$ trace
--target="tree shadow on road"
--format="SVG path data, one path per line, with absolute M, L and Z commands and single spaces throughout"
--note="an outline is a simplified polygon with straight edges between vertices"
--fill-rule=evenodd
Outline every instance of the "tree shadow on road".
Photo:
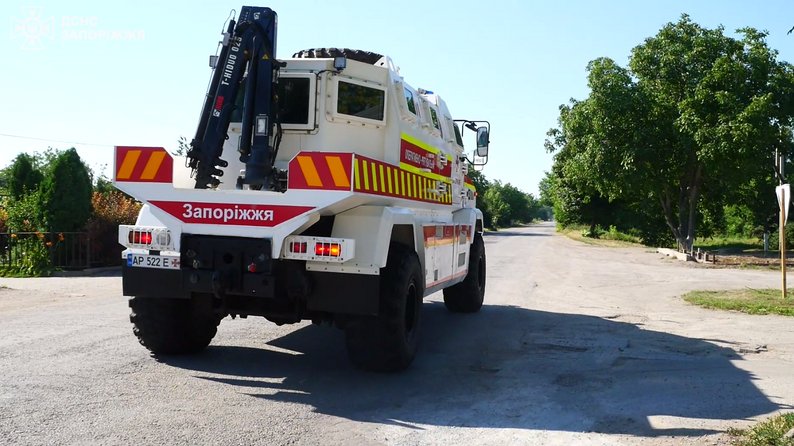
M 548 237 L 554 235 L 553 233 L 535 232 L 522 232 L 511 230 L 500 230 L 498 231 L 490 231 L 486 233 L 486 236 L 491 237 Z
M 586 315 L 552 313 L 505 306 L 485 306 L 479 314 L 465 315 L 447 313 L 442 303 L 425 304 L 421 350 L 411 369 L 399 374 L 377 374 L 355 370 L 347 361 L 341 332 L 327 327 L 307 326 L 274 340 L 261 349 L 213 345 L 201 356 L 164 358 L 168 365 L 195 371 L 200 378 L 226 384 L 254 397 L 275 401 L 310 405 L 317 412 L 358 421 L 399 425 L 420 429 L 422 425 L 506 428 L 611 433 L 650 437 L 664 435 L 702 436 L 716 431 L 677 426 L 674 417 L 719 420 L 743 419 L 779 410 L 753 383 L 754 376 L 734 366 L 732 361 L 743 359 L 733 350 L 706 341 L 646 330 L 635 325 Z M 663 429 L 648 419 L 654 416 L 668 416 Z

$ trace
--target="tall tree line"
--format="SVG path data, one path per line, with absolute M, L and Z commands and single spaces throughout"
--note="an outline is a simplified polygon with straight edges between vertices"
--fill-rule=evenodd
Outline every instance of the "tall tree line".
M 748 27 L 737 31 L 739 38 L 726 36 L 722 27 L 707 29 L 693 22 L 686 14 L 678 21 L 667 25 L 632 50 L 627 68 L 606 57 L 593 60 L 587 66 L 589 97 L 561 105 L 558 126 L 547 133 L 546 149 L 554 154 L 554 165 L 541 184 L 541 198 L 552 203 L 559 223 L 619 224 L 639 231 L 649 244 L 673 240 L 680 246 L 691 250 L 699 225 L 706 231 L 723 224 L 726 206 L 740 206 L 752 223 L 767 229 L 774 224 L 776 209 L 774 188 L 778 180 L 773 169 L 775 151 L 792 154 L 792 118 L 794 114 L 794 70 L 791 64 L 778 60 L 778 53 L 766 45 L 766 33 Z

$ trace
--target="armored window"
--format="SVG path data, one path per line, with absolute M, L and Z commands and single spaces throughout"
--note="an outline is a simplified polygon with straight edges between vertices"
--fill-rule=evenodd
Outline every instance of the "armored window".
M 430 113 L 433 126 L 440 131 L 442 131 L 441 130 L 438 117 L 437 118 L 437 113 L 435 109 L 431 107 L 430 109 Z
M 455 136 L 457 144 L 461 147 L 465 147 L 464 146 L 460 130 L 457 125 L 453 123 L 452 125 L 454 129 Z
M 415 115 L 417 114 L 416 107 L 414 100 L 413 92 L 407 88 L 404 88 L 404 94 L 407 105 L 408 110 Z
M 436 111 L 432 108 L 430 108 L 431 119 L 434 127 L 440 130 L 440 127 Z
M 384 117 L 385 91 L 356 84 L 346 82 L 339 80 L 338 86 L 337 113 L 368 119 L 382 121 Z
M 283 124 L 309 124 L 310 85 L 310 78 L 302 77 L 291 78 L 283 77 L 278 81 L 278 119 Z

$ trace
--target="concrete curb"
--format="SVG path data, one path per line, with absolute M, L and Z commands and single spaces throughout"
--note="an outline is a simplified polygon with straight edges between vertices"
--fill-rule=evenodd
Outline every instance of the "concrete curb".
M 682 253 L 672 249 L 666 248 L 657 248 L 657 252 L 664 255 L 677 258 L 678 260 L 687 261 L 694 261 L 693 257 L 685 253 Z

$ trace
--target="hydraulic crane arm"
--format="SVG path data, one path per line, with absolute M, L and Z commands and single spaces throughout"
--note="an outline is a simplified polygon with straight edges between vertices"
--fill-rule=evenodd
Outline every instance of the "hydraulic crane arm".
M 246 164 L 245 176 L 237 180 L 238 187 L 246 184 L 255 189 L 270 189 L 274 187 L 273 162 L 276 150 L 271 144 L 272 129 L 275 125 L 275 84 L 281 64 L 275 59 L 277 16 L 271 8 L 243 6 L 237 22 L 230 20 L 219 57 L 215 66 L 195 136 L 188 152 L 188 166 L 192 169 L 196 181 L 195 188 L 204 189 L 217 186 L 223 173 L 220 169 L 229 165 L 221 157 L 238 94 L 243 91 L 242 120 L 242 133 L 239 148 L 240 160 Z

